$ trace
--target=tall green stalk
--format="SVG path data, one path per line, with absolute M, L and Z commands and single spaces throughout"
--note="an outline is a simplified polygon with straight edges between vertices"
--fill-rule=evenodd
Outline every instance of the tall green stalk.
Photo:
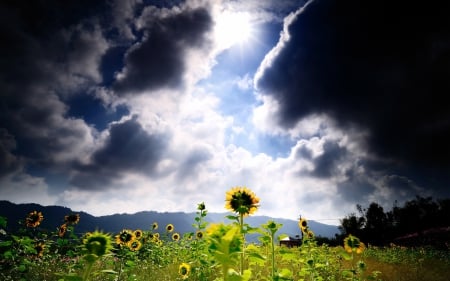
M 245 248 L 245 236 L 244 229 L 243 218 L 244 216 L 242 212 L 240 215 L 240 231 L 242 235 L 243 240 L 242 241 L 243 245 L 242 246 L 242 250 L 240 260 L 240 274 L 242 275 L 244 270 L 244 266 Z

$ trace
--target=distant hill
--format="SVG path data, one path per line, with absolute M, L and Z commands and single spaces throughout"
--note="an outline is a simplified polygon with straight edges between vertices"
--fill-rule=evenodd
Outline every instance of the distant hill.
M 19 222 L 24 220 L 29 212 L 36 210 L 43 213 L 44 219 L 39 227 L 44 230 L 55 231 L 64 221 L 64 216 L 69 214 L 76 213 L 80 215 L 80 221 L 76 228 L 76 232 L 80 233 L 84 233 L 89 231 L 100 230 L 111 233 L 117 233 L 123 229 L 136 229 L 147 230 L 151 228 L 153 222 L 157 222 L 159 226 L 158 232 L 163 232 L 166 225 L 170 223 L 174 225 L 175 231 L 181 234 L 195 230 L 192 226 L 196 213 L 143 211 L 133 214 L 116 214 L 104 216 L 93 216 L 85 212 L 78 212 L 66 207 L 56 206 L 44 206 L 37 204 L 17 204 L 0 200 L 0 216 L 7 217 L 7 232 L 14 232 L 22 227 Z M 273 220 L 284 225 L 278 233 L 286 234 L 290 236 L 301 234 L 296 220 L 281 219 L 264 216 L 251 216 L 246 218 L 245 222 L 255 227 L 265 223 L 269 220 Z M 318 236 L 333 238 L 339 232 L 337 226 L 323 224 L 313 221 L 308 221 L 310 229 Z M 208 213 L 205 220 L 209 222 L 231 222 L 226 217 L 227 213 Z

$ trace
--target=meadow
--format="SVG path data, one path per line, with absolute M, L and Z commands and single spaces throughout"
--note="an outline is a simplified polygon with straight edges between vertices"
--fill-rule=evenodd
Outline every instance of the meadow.
M 252 226 L 245 223 L 245 218 L 258 210 L 259 200 L 253 192 L 246 188 L 236 187 L 226 193 L 226 208 L 236 214 L 228 217 L 229 223 L 208 223 L 204 220 L 208 213 L 204 203 L 197 204 L 196 219 L 192 222 L 195 231 L 187 233 L 178 233 L 175 225 L 170 224 L 162 226 L 150 221 L 148 229 L 124 229 L 118 233 L 107 233 L 97 230 L 79 235 L 75 230 L 80 217 L 77 213 L 64 215 L 64 222 L 56 231 L 44 231 L 38 227 L 46 215 L 36 211 L 24 215 L 23 228 L 17 233 L 6 233 L 7 221 L 0 216 L 0 280 L 78 281 L 97 280 L 153 280 L 157 281 L 190 280 L 221 280 L 225 281 L 250 280 L 325 280 L 336 281 L 340 280 L 431 281 L 449 280 L 450 256 L 448 250 L 439 250 L 429 247 L 403 247 L 392 244 L 387 247 L 374 247 L 366 244 L 357 237 L 349 234 L 339 247 L 319 243 L 305 218 L 299 218 L 299 231 L 302 235 L 302 245 L 293 247 L 281 246 L 278 241 L 286 236 L 278 232 L 282 225 L 273 220 L 258 226 Z M 257 243 L 246 242 L 246 234 L 259 234 Z

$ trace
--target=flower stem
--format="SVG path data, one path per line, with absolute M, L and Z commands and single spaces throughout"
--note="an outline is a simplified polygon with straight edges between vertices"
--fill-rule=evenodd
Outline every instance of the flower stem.
M 243 221 L 244 214 L 242 212 L 240 215 L 240 230 L 243 238 L 243 242 L 240 262 L 240 273 L 242 276 L 244 269 L 244 257 L 245 241 L 245 237 Z

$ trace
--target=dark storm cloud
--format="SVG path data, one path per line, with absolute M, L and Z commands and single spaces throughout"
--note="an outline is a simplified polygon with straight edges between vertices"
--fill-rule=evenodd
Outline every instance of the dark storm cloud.
M 92 155 L 91 163 L 86 165 L 79 165 L 78 172 L 71 182 L 76 186 L 83 189 L 104 189 L 109 188 L 108 184 L 121 177 L 124 172 L 136 172 L 150 176 L 155 175 L 155 169 L 161 158 L 169 140 L 169 136 L 162 134 L 153 134 L 147 133 L 135 117 L 125 122 L 112 125 L 109 132 L 110 134 L 103 146 Z
M 153 90 L 161 88 L 174 88 L 182 86 L 184 73 L 186 69 L 187 50 L 194 48 L 200 48 L 208 42 L 206 36 L 212 25 L 212 18 L 207 8 L 187 8 L 179 12 L 164 16 L 153 13 L 147 17 L 143 17 L 144 25 L 143 29 L 144 35 L 142 41 L 134 45 L 127 53 L 125 57 L 125 67 L 115 84 L 114 87 L 118 94 L 137 93 L 147 90 Z
M 345 147 L 341 147 L 335 142 L 327 141 L 323 146 L 323 152 L 321 155 L 314 159 L 314 170 L 311 175 L 321 178 L 328 178 L 336 174 L 335 169 L 336 169 L 336 165 L 343 162 L 344 158 L 347 154 L 347 150 Z
M 3 1 L 0 5 L 0 31 L 2 42 L 0 46 L 1 59 L 0 84 L 1 93 L 0 110 L 0 128 L 14 139 L 15 145 L 13 150 L 9 149 L 10 157 L 19 158 L 35 165 L 53 165 L 57 161 L 66 161 L 70 151 L 76 151 L 90 136 L 90 130 L 84 122 L 67 116 L 68 107 L 64 100 L 68 95 L 76 94 L 101 79 L 95 66 L 107 45 L 101 34 L 98 18 L 93 16 L 105 10 L 106 6 L 105 2 L 79 1 Z
M 13 136 L 8 133 L 5 129 L 0 129 L 0 178 L 5 175 L 19 170 L 22 166 L 21 162 L 12 152 L 16 147 L 16 142 Z
M 286 27 L 287 40 L 277 46 L 272 58 L 261 67 L 257 86 L 262 94 L 272 97 L 280 106 L 277 116 L 279 124 L 286 128 L 292 127 L 302 118 L 312 114 L 323 113 L 333 118 L 341 128 L 358 127 L 369 131 L 366 145 L 371 153 L 401 165 L 411 165 L 417 168 L 430 168 L 448 173 L 450 169 L 450 113 L 447 97 L 450 92 L 450 24 L 448 17 L 450 10 L 448 2 L 412 4 L 408 1 L 350 1 L 318 0 L 311 2 L 292 16 Z

